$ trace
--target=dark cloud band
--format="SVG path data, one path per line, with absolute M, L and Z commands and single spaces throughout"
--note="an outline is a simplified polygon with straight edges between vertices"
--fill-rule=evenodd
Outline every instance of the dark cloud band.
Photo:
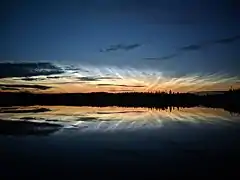
M 120 79 L 116 77 L 91 77 L 87 76 L 85 77 L 81 77 L 77 78 L 78 80 L 83 81 L 96 81 L 105 80 L 109 80 Z
M 52 87 L 40 85 L 31 85 L 21 84 L 23 85 L 17 84 L 0 84 L 0 89 L 5 90 L 19 90 L 21 88 L 25 88 L 29 89 L 28 88 L 32 89 L 45 90 L 52 88 Z
M 15 77 L 24 77 L 41 75 L 45 75 L 60 74 L 64 72 L 62 69 L 50 63 L 45 63 L 40 62 L 36 63 L 0 63 L 0 78 Z
M 238 40 L 240 39 L 240 35 L 237 35 L 232 37 L 226 38 L 224 38 L 207 42 L 196 44 L 192 44 L 181 47 L 178 49 L 177 49 L 176 53 L 161 57 L 152 57 L 144 58 L 144 60 L 154 60 L 158 61 L 172 59 L 182 54 L 183 53 L 185 53 L 193 51 L 198 51 L 204 49 L 204 48 L 209 46 L 213 46 L 217 44 L 229 44 L 233 43 Z

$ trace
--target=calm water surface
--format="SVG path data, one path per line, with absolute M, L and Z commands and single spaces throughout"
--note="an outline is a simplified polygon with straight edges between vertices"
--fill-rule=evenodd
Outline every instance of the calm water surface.
M 93 107 L 81 107 L 47 106 L 41 107 L 36 106 L 32 107 L 22 107 L 0 108 L 0 118 L 5 125 L 0 126 L 0 137 L 2 160 L 2 164 L 5 174 L 9 176 L 18 176 L 22 175 L 34 177 L 42 175 L 55 175 L 63 172 L 69 176 L 75 177 L 91 170 L 93 174 L 101 172 L 101 174 L 112 172 L 117 172 L 119 176 L 138 175 L 140 174 L 148 176 L 154 174 L 158 176 L 184 176 L 188 175 L 199 176 L 208 176 L 209 174 L 224 175 L 235 177 L 239 176 L 237 163 L 239 163 L 240 157 L 240 119 L 239 115 L 230 113 L 221 109 L 196 108 L 172 109 L 163 110 L 140 108 L 130 108 L 108 107 L 103 108 Z M 21 121 L 23 125 L 19 128 L 14 123 Z M 27 122 L 35 122 L 30 126 L 26 125 Z M 43 126 L 39 126 L 39 123 L 48 123 Z M 42 111 L 34 112 L 37 109 L 42 109 Z M 14 122 L 11 125 L 5 122 Z

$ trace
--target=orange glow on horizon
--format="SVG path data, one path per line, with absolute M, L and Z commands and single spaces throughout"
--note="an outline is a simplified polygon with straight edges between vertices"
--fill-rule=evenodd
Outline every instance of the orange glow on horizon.
M 222 84 L 213 86 L 209 86 L 204 88 L 201 88 L 197 85 L 193 86 L 177 87 L 161 88 L 147 89 L 144 87 L 140 87 L 136 88 L 132 87 L 131 88 L 127 87 L 117 87 L 113 86 L 99 87 L 92 85 L 83 85 L 72 83 L 74 84 L 64 84 L 60 85 L 52 84 L 47 85 L 53 88 L 51 88 L 46 90 L 41 90 L 22 88 L 19 92 L 43 93 L 81 93 L 102 92 L 114 93 L 125 92 L 169 92 L 170 89 L 173 92 L 178 92 L 182 93 L 187 92 L 208 91 L 225 91 L 230 89 L 230 87 L 234 88 L 235 89 L 239 89 L 240 85 L 231 86 L 230 84 Z M 9 90 L 0 90 L 0 92 L 17 92 L 19 91 Z
M 205 75 L 199 74 L 193 74 L 176 77 L 165 74 L 156 70 L 150 69 L 119 68 L 115 67 L 86 67 L 85 72 L 80 69 L 73 72 L 65 69 L 65 73 L 57 75 L 42 76 L 32 76 L 33 80 L 28 81 L 24 80 L 24 77 L 2 78 L 0 80 L 0 92 L 8 92 L 25 91 L 35 93 L 78 93 L 101 92 L 109 92 L 113 93 L 118 92 L 158 92 L 156 91 L 167 92 L 170 90 L 173 92 L 187 92 L 210 91 L 225 91 L 230 89 L 230 87 L 236 89 L 240 88 L 240 80 L 238 76 L 231 76 L 224 74 L 220 74 L 218 73 Z M 36 84 L 38 86 L 46 86 L 47 89 L 35 88 Z M 3 85 L 7 85 L 5 89 Z

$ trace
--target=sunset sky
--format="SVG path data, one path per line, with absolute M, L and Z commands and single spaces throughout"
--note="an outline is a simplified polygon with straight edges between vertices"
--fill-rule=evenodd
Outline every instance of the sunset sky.
M 135 91 L 139 92 L 158 91 L 167 91 L 171 90 L 182 92 L 227 90 L 231 87 L 240 89 L 240 29 L 238 19 L 240 13 L 238 0 L 164 0 L 160 1 L 146 0 L 43 0 L 1 0 L 0 5 L 0 40 L 0 91 L 27 91 L 40 93 L 93 92 L 99 91 L 116 92 Z

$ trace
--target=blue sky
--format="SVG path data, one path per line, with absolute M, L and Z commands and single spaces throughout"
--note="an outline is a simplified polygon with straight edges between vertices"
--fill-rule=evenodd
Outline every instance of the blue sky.
M 240 76 L 240 60 L 239 62 L 240 53 L 239 49 L 240 45 L 239 34 L 240 36 L 240 28 L 237 20 L 239 16 L 239 4 L 237 0 L 170 0 L 166 1 L 140 0 L 136 1 L 132 0 L 83 0 L 79 1 L 69 0 L 64 1 L 46 0 L 37 1 L 33 0 L 23 0 L 21 1 L 11 0 L 1 1 L 1 15 L 0 44 L 0 62 L 12 61 L 17 62 L 27 61 L 30 62 L 38 62 L 42 61 L 61 64 L 86 65 L 92 65 L 98 67 L 105 67 L 114 66 L 122 68 L 129 67 L 133 67 L 140 70 L 145 69 L 150 69 L 161 72 L 169 73 L 174 76 L 179 76 L 193 74 L 202 74 L 225 73 L 231 76 Z M 131 45 L 138 45 L 129 49 L 120 47 L 131 47 Z M 119 46 L 114 50 L 109 50 L 113 46 Z M 225 39 L 230 39 L 230 41 L 220 41 Z

